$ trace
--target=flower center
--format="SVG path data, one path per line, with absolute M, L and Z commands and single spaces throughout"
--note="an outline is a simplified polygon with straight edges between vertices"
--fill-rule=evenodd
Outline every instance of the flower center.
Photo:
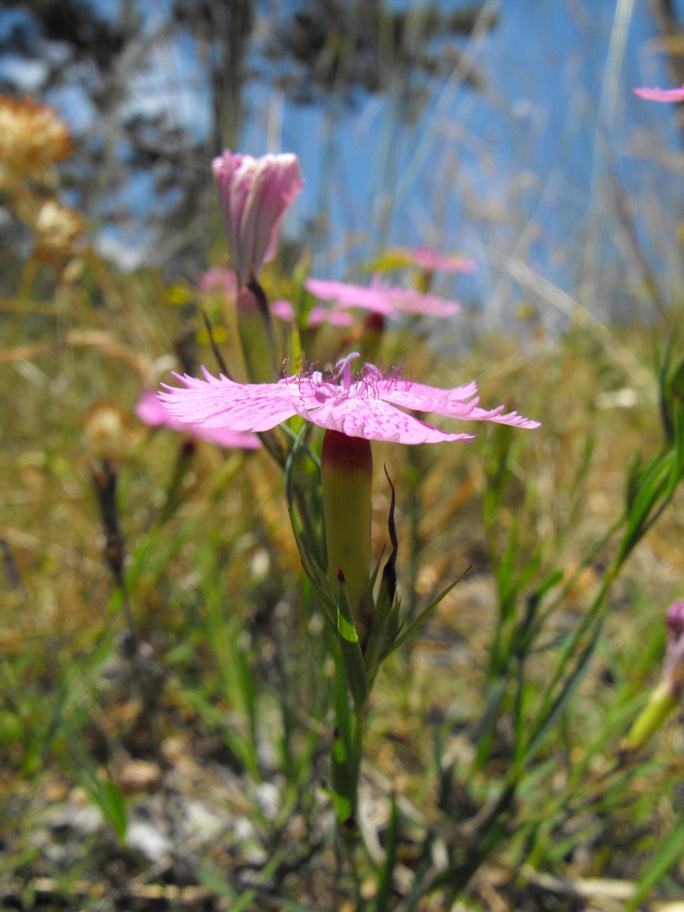
M 367 399 L 378 399 L 395 385 L 401 376 L 401 369 L 394 368 L 386 373 L 372 363 L 366 363 L 359 374 L 352 376 L 352 362 L 360 357 L 359 352 L 353 352 L 336 363 L 334 368 L 321 371 L 305 367 L 295 382 L 308 382 L 308 395 L 321 405 L 333 399 L 340 403 L 352 398 Z

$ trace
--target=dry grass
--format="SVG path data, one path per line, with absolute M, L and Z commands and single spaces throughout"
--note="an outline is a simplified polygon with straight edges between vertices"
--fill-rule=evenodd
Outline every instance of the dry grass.
M 264 454 L 251 454 L 226 486 L 219 481 L 235 457 L 199 444 L 178 510 L 162 528 L 155 524 L 180 443 L 170 431 L 150 432 L 131 416 L 138 392 L 170 347 L 179 316 L 163 304 L 158 276 L 119 276 L 91 255 L 77 281 L 60 288 L 53 299 L 6 308 L 0 366 L 5 378 L 0 410 L 5 443 L 0 454 L 0 529 L 5 561 L 0 627 L 3 670 L 2 854 L 5 900 L 20 908 L 74 904 L 80 908 L 115 908 L 117 891 L 137 908 L 228 908 L 242 895 L 246 908 L 280 908 L 278 894 L 312 908 L 342 908 L 351 884 L 332 848 L 324 798 L 313 785 L 325 777 L 330 724 L 322 700 L 326 677 L 320 630 L 302 583 L 277 473 Z M 511 732 L 503 715 L 487 759 L 474 767 L 474 727 L 481 711 L 498 602 L 491 555 L 516 536 L 520 569 L 538 553 L 541 573 L 560 566 L 568 577 L 623 507 L 626 469 L 632 453 L 653 454 L 660 440 L 650 329 L 636 327 L 581 330 L 555 342 L 484 337 L 459 362 L 432 368 L 429 349 L 411 351 L 413 376 L 448 384 L 479 378 L 484 403 L 503 401 L 543 421 L 543 431 L 515 439 L 509 483 L 492 530 L 484 527 L 481 512 L 495 440 L 488 430 L 471 446 L 425 448 L 416 456 L 396 447 L 377 448 L 374 536 L 378 549 L 386 543 L 384 461 L 397 485 L 401 549 L 398 569 L 407 576 L 415 533 L 418 603 L 470 566 L 466 580 L 446 598 L 410 652 L 396 656 L 380 674 L 369 720 L 364 785 L 367 843 L 381 855 L 393 795 L 398 795 L 403 822 L 393 909 L 410 887 L 421 832 L 445 837 L 485 806 L 509 761 Z M 640 864 L 676 820 L 681 734 L 675 721 L 662 730 L 650 761 L 626 778 L 620 797 L 600 784 L 627 720 L 612 722 L 626 697 L 658 680 L 662 613 L 683 578 L 684 503 L 680 492 L 668 512 L 640 544 L 612 592 L 598 655 L 561 727 L 544 750 L 535 781 L 520 794 L 511 844 L 476 875 L 467 894 L 476 909 L 596 908 L 543 876 L 544 870 L 577 883 L 587 877 L 634 879 Z M 94 456 L 84 428 L 100 400 L 114 401 L 125 417 L 120 445 L 119 502 L 129 565 L 129 596 L 138 634 L 151 650 L 133 672 L 116 646 L 126 623 L 106 561 L 89 466 Z M 95 782 L 115 782 L 128 807 L 129 825 L 152 814 L 172 845 L 153 862 L 142 850 L 118 845 L 105 825 L 79 831 L 79 815 L 98 805 Z M 610 545 L 579 572 L 562 604 L 546 623 L 543 641 L 550 646 L 573 625 L 589 603 L 610 555 Z M 547 832 L 538 822 L 568 788 L 587 739 L 613 724 L 617 734 L 595 756 L 573 798 L 573 813 L 557 806 Z M 231 638 L 240 644 L 255 691 L 256 741 L 250 748 L 250 709 L 236 693 Z M 541 651 L 528 662 L 529 688 L 543 693 L 554 651 Z M 408 457 L 420 460 L 420 519 L 412 533 Z M 284 705 L 293 724 L 289 761 L 277 755 Z M 187 807 L 213 815 L 208 837 L 187 819 Z M 452 769 L 452 798 L 440 798 L 440 770 Z M 268 785 L 278 793 L 282 812 L 268 810 Z M 414 908 L 444 909 L 439 893 Z M 405 352 L 406 339 L 388 339 L 388 352 Z M 519 859 L 532 858 L 526 873 L 515 874 Z M 375 877 L 368 875 L 362 890 L 372 895 Z M 252 749 L 261 775 L 248 771 Z

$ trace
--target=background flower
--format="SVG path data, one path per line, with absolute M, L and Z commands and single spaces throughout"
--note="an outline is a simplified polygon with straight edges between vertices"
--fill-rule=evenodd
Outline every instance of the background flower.
M 16 183 L 21 183 L 30 177 L 51 185 L 55 178 L 53 163 L 70 155 L 72 143 L 66 126 L 50 109 L 33 101 L 29 98 L 17 99 L 2 97 L 0 101 L 0 186 L 16 190 Z
M 643 87 L 645 88 L 636 88 L 633 90 L 636 95 L 647 100 L 659 102 L 680 102 L 684 101 L 684 86 L 665 90 L 657 87 L 653 88 Z
M 461 310 L 458 302 L 445 300 L 437 296 L 428 294 L 412 289 L 384 286 L 376 282 L 369 287 L 336 281 L 323 280 L 312 278 L 304 283 L 307 290 L 316 297 L 322 300 L 335 301 L 341 309 L 358 308 L 396 319 L 402 314 L 442 317 L 450 316 Z
M 241 285 L 248 281 L 250 269 L 256 276 L 263 261 L 270 261 L 276 254 L 278 229 L 287 206 L 296 198 L 303 186 L 297 158 L 294 154 L 267 155 L 257 158 L 227 151 L 213 160 L 212 169 L 219 189 L 222 214 L 233 260 Z
M 464 272 L 471 273 L 477 270 L 477 265 L 473 260 L 452 255 L 440 254 L 424 246 L 414 248 L 405 249 L 400 252 L 406 257 L 409 262 L 424 269 L 431 271 L 452 272 Z
M 220 293 L 231 299 L 234 298 L 237 292 L 237 282 L 235 274 L 233 270 L 222 267 L 212 267 L 198 278 L 197 283 L 201 291 L 211 294 L 216 294 Z
M 144 390 L 135 408 L 135 413 L 140 420 L 152 427 L 166 426 L 173 430 L 228 448 L 256 449 L 262 446 L 259 438 L 253 434 L 241 432 L 227 428 L 206 428 L 194 427 L 185 422 L 174 419 L 164 407 L 152 390 Z

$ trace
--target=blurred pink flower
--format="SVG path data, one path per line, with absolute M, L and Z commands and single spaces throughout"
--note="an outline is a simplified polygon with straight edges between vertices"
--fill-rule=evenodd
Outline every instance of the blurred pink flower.
M 664 675 L 670 686 L 672 694 L 679 699 L 684 689 L 684 600 L 680 599 L 672 603 L 668 608 L 666 614 L 666 630 L 667 634 L 665 655 L 663 665 Z
M 413 289 L 391 288 L 386 290 L 389 300 L 398 312 L 425 316 L 442 317 L 450 316 L 460 311 L 460 304 L 455 301 L 448 301 L 434 295 L 420 292 Z
M 633 89 L 634 93 L 641 98 L 652 101 L 661 102 L 680 102 L 684 101 L 684 84 L 682 87 L 669 89 L 651 88 L 637 88 Z
M 478 407 L 477 383 L 445 390 L 402 379 L 396 370 L 385 373 L 370 363 L 365 364 L 356 376 L 352 377 L 351 362 L 360 356 L 354 352 L 338 362 L 332 377 L 314 370 L 266 384 L 237 384 L 223 376 L 216 378 L 203 369 L 205 380 L 176 375 L 185 388 L 168 387 L 158 395 L 165 408 L 174 420 L 207 429 L 228 428 L 240 431 L 266 431 L 297 415 L 321 427 L 354 437 L 407 444 L 433 443 L 473 439 L 469 433 L 447 433 L 421 421 L 402 409 L 434 413 L 459 420 L 483 420 L 529 429 L 539 427 L 538 422 L 519 416 L 515 411 L 504 415 L 502 406 L 488 411 Z
M 198 278 L 198 285 L 201 290 L 207 293 L 222 293 L 231 298 L 235 296 L 237 292 L 237 281 L 235 273 L 232 269 L 221 267 L 212 267 Z
M 444 317 L 454 315 L 461 307 L 456 301 L 448 301 L 433 295 L 422 293 L 417 290 L 383 286 L 375 282 L 369 287 L 335 281 L 308 279 L 304 284 L 307 290 L 319 299 L 335 301 L 342 309 L 353 307 L 363 309 L 395 319 L 404 313 L 426 316 Z
M 684 598 L 673 602 L 668 608 L 666 614 L 666 627 L 669 640 L 676 641 L 680 640 L 684 634 Z
M 270 313 L 283 321 L 289 323 L 293 323 L 295 319 L 295 313 L 294 308 L 291 302 L 285 299 L 279 299 L 272 301 L 269 305 Z
M 348 328 L 353 325 L 355 320 L 353 313 L 347 310 L 341 308 L 331 309 L 326 307 L 316 306 L 311 309 L 308 318 L 308 327 L 314 328 L 326 323 L 332 326 Z
M 306 289 L 318 299 L 334 301 L 342 308 L 351 307 L 365 309 L 386 316 L 396 316 L 395 310 L 385 293 L 386 289 L 375 286 L 367 287 L 338 281 L 309 278 L 304 283 Z
M 135 408 L 135 413 L 142 422 L 152 427 L 166 426 L 175 431 L 228 448 L 255 449 L 261 447 L 261 442 L 255 434 L 242 432 L 225 428 L 220 429 L 216 428 L 211 429 L 190 426 L 187 422 L 175 420 L 167 411 L 152 390 L 144 389 Z
M 466 272 L 470 273 L 476 271 L 478 265 L 472 260 L 456 256 L 440 254 L 424 246 L 416 248 L 406 249 L 401 252 L 414 264 L 430 271 L 455 272 Z
M 257 158 L 227 151 L 212 161 L 212 169 L 219 189 L 221 209 L 234 265 L 241 285 L 248 281 L 251 270 L 256 276 L 263 262 L 274 258 L 277 247 L 278 229 L 286 208 L 298 195 L 303 186 L 297 157 L 293 154 L 266 155 Z
M 314 328 L 323 323 L 328 323 L 335 326 L 346 327 L 353 325 L 355 319 L 351 313 L 341 310 L 332 311 L 323 307 L 313 307 L 308 316 L 308 327 Z M 294 307 L 291 302 L 285 299 L 278 299 L 269 303 L 269 309 L 272 315 L 286 323 L 294 324 L 296 317 Z

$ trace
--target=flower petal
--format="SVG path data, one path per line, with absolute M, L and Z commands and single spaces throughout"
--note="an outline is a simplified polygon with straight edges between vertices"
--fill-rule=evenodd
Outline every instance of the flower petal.
M 135 413 L 140 420 L 152 427 L 166 426 L 173 431 L 204 440 L 226 448 L 256 449 L 261 447 L 261 443 L 258 437 L 253 433 L 237 431 L 231 428 L 202 428 L 176 419 L 171 416 L 155 393 L 147 389 L 142 392 L 140 399 L 135 408 Z
M 168 391 L 158 394 L 165 409 L 172 418 L 204 428 L 229 428 L 233 430 L 259 432 L 269 430 L 298 413 L 297 403 L 300 398 L 297 385 L 283 381 L 272 384 L 238 384 L 224 377 L 216 378 L 205 372 L 205 381 L 186 376 L 173 375 L 184 384 L 185 388 L 165 386 Z
M 661 102 L 680 102 L 684 101 L 684 85 L 678 88 L 666 89 L 643 87 L 645 88 L 634 88 L 633 91 L 637 96 L 646 100 Z
M 478 400 L 472 401 L 477 393 L 477 385 L 475 381 L 463 386 L 450 389 L 443 389 L 399 379 L 394 381 L 386 381 L 386 387 L 381 387 L 379 394 L 384 400 L 408 409 L 449 415 L 455 417 L 463 417 L 470 414 L 472 408 Z M 461 412 L 457 411 L 460 405 Z
M 424 246 L 402 251 L 415 265 L 431 271 L 462 272 L 475 272 L 478 264 L 469 259 L 447 254 L 440 254 Z
M 343 307 L 357 307 L 379 313 L 384 316 L 396 316 L 395 310 L 382 288 L 361 286 L 343 282 L 311 278 L 305 281 L 305 287 L 312 294 L 321 300 L 333 300 Z
M 344 400 L 332 400 L 315 409 L 302 414 L 316 425 L 331 430 L 335 430 L 352 437 L 358 437 L 392 443 L 414 444 L 456 441 L 467 441 L 473 439 L 473 435 L 465 433 L 452 434 L 441 431 L 431 426 L 379 399 L 348 398 Z
M 476 407 L 466 417 L 470 420 L 486 421 L 503 424 L 525 429 L 534 429 L 541 426 L 540 422 L 525 417 L 520 415 L 515 411 L 508 413 L 503 413 L 504 405 L 491 410 L 487 410 Z M 441 410 L 440 414 L 448 415 L 449 414 Z
M 390 302 L 401 312 L 423 316 L 444 317 L 453 315 L 461 309 L 458 302 L 445 300 L 435 295 L 423 293 L 413 289 L 395 288 L 386 288 L 385 291 Z
M 330 309 L 320 306 L 316 306 L 311 309 L 308 318 L 308 327 L 314 328 L 324 323 L 334 326 L 341 327 L 349 327 L 353 325 L 355 319 L 353 314 L 349 311 L 341 309 Z
M 454 301 L 447 301 L 437 296 L 423 293 L 416 290 L 382 285 L 376 277 L 370 287 L 341 282 L 316 279 L 309 279 L 304 283 L 307 290 L 321 300 L 333 300 L 341 307 L 357 307 L 386 316 L 397 318 L 402 312 L 418 315 L 443 317 L 452 315 L 460 310 L 460 305 Z

